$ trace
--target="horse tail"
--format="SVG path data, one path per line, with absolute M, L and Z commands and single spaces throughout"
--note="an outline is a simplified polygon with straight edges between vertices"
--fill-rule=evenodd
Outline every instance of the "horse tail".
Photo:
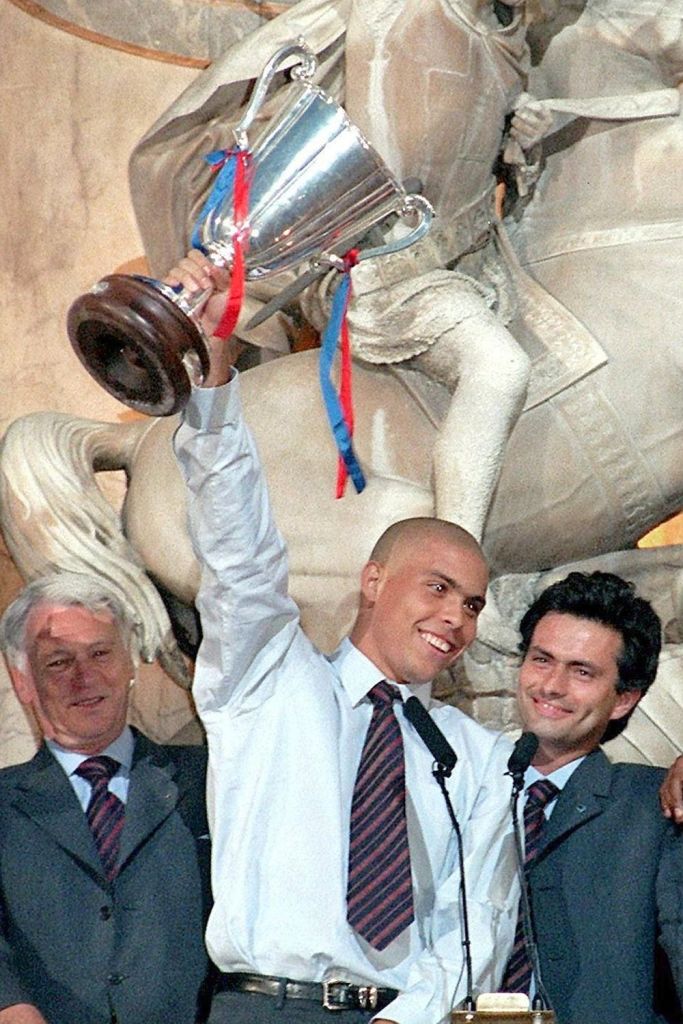
M 140 558 L 124 536 L 120 516 L 101 491 L 94 474 L 104 470 L 123 470 L 130 477 L 137 447 L 153 421 L 137 421 L 127 424 L 114 424 L 76 418 L 53 412 L 41 412 L 21 417 L 10 424 L 0 445 L 0 522 L 9 551 L 21 575 L 28 581 L 49 571 L 69 571 L 102 576 L 132 614 L 141 656 L 147 663 L 158 659 L 164 670 L 179 684 L 189 687 L 189 674 L 175 639 L 166 609 Z

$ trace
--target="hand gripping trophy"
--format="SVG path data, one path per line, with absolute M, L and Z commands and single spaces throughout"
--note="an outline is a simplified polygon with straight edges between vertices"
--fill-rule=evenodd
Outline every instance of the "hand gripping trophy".
M 216 265 L 231 269 L 231 289 L 219 336 L 227 337 L 235 327 L 244 283 L 310 263 L 314 270 L 346 269 L 342 256 L 376 225 L 394 213 L 413 222 L 405 235 L 357 254 L 361 260 L 406 248 L 429 231 L 433 210 L 421 195 L 408 195 L 342 108 L 311 81 L 318 61 L 302 39 L 281 47 L 264 66 L 241 122 L 233 129 L 234 146 L 206 158 L 220 166 L 214 185 L 200 215 L 193 240 Z M 168 416 L 182 408 L 190 395 L 190 382 L 208 371 L 208 352 L 194 311 L 201 309 L 206 295 L 192 295 L 147 277 L 116 274 L 105 277 L 72 304 L 68 316 L 68 335 L 79 358 L 96 381 L 122 403 L 149 415 Z M 247 135 L 276 73 L 296 59 L 283 107 L 250 146 Z

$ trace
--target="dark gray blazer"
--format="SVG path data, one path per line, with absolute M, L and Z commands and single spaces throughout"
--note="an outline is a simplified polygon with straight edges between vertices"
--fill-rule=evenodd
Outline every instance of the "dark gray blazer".
M 671 1016 L 677 1022 L 683 1021 L 683 935 L 683 830 L 679 829 L 679 836 L 677 842 L 667 844 L 663 856 L 658 879 L 658 901 L 660 914 L 661 942 L 667 954 L 679 1003 L 677 1016 Z
M 677 842 L 676 829 L 661 815 L 657 792 L 665 771 L 656 768 L 628 764 L 612 765 L 600 749 L 587 756 L 566 785 L 543 832 L 542 847 L 529 872 L 531 895 L 543 980 L 560 1024 L 649 1024 L 658 1019 L 653 1011 L 654 959 L 658 923 L 657 882 L 662 854 L 667 845 Z
M 207 968 L 203 942 L 203 906 L 208 888 L 209 845 L 204 800 L 206 753 L 202 748 L 160 747 L 137 732 L 121 848 L 121 868 L 111 885 L 105 878 L 84 813 L 62 768 L 44 745 L 30 762 L 0 770 L 0 1008 L 22 1001 L 36 1005 L 51 1024 L 193 1024 L 197 996 Z

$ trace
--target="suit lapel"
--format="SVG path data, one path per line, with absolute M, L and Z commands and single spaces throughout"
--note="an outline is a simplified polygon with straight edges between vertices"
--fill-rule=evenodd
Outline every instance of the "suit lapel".
M 119 862 L 121 872 L 139 848 L 170 814 L 174 813 L 178 800 L 178 788 L 175 781 L 175 767 L 163 750 L 154 744 L 141 734 L 136 732 L 133 763 L 131 771 L 124 828 L 122 833 Z
M 534 863 L 535 864 L 569 833 L 582 826 L 600 814 L 607 808 L 611 782 L 611 765 L 602 751 L 598 749 L 587 756 L 573 774 L 560 794 L 553 812 L 543 828 L 540 848 Z
M 20 813 L 30 818 L 60 846 L 71 855 L 104 879 L 102 867 L 87 821 L 73 789 L 63 769 L 44 744 L 28 764 L 26 773 L 17 786 L 17 796 L 13 804 Z

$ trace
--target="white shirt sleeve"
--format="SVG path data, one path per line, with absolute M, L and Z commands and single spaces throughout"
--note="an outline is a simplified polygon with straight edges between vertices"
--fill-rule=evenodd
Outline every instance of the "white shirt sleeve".
M 298 625 L 298 609 L 288 594 L 288 566 L 285 544 L 273 521 L 264 476 L 252 436 L 242 419 L 238 374 L 228 384 L 216 389 L 195 389 L 173 444 L 189 491 L 189 529 L 201 567 L 201 579 L 197 601 L 202 622 L 204 639 L 196 663 L 194 697 L 201 712 L 219 708 L 236 699 L 247 703 L 256 688 L 269 687 L 270 668 L 290 642 Z M 259 692 L 258 699 L 263 700 L 268 693 Z
M 285 543 L 273 523 L 264 477 L 252 438 L 242 420 L 238 378 L 220 388 L 194 391 L 174 444 L 188 486 L 190 530 L 202 570 L 198 602 L 204 634 L 195 672 L 194 697 L 210 741 L 209 807 L 212 829 L 215 904 L 206 934 L 211 954 L 221 970 L 246 970 L 315 982 L 341 975 L 400 990 L 400 995 L 378 1015 L 403 1024 L 437 1024 L 466 993 L 460 912 L 459 870 L 444 806 L 429 773 L 431 759 L 425 747 L 407 744 L 406 755 L 412 762 L 411 797 L 416 816 L 416 843 L 424 847 L 424 910 L 403 938 L 405 951 L 396 962 L 380 962 L 355 939 L 346 921 L 346 867 L 349 809 L 355 769 L 368 719 L 345 695 L 338 668 L 313 647 L 300 629 L 297 607 L 287 593 L 288 575 Z M 475 992 L 490 990 L 500 978 L 512 944 L 516 918 L 517 896 L 504 771 L 510 745 L 450 707 L 443 714 L 451 724 L 449 734 L 460 759 L 449 786 L 463 832 Z M 339 757 L 344 736 L 351 756 Z

